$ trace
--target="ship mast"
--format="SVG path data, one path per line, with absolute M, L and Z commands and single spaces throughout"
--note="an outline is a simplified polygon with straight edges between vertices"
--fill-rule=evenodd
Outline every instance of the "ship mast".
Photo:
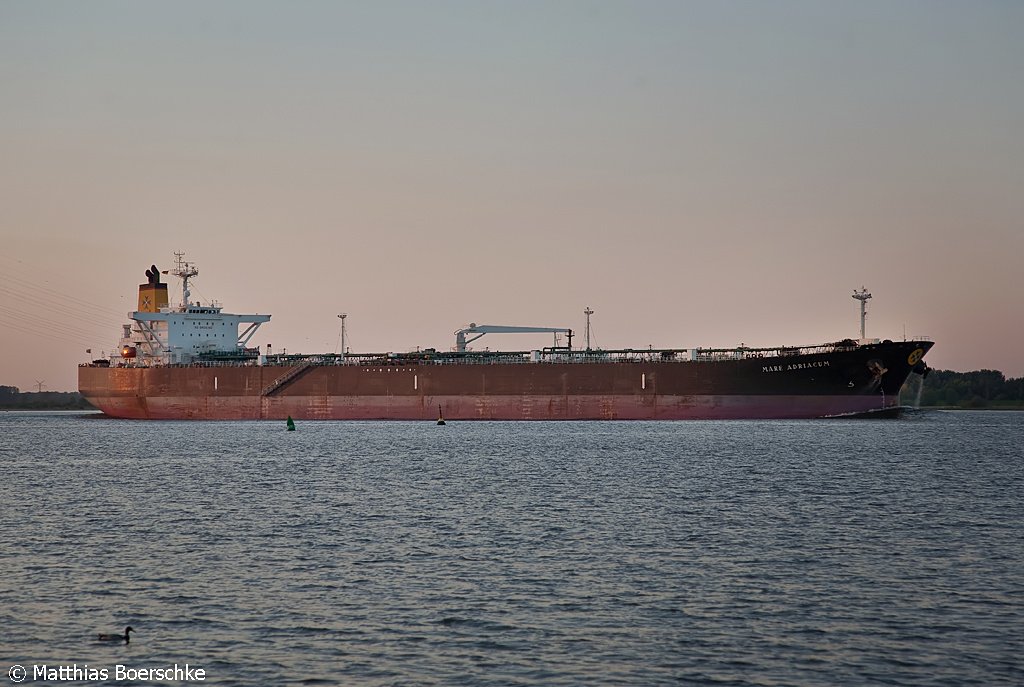
M 193 263 L 185 261 L 183 252 L 174 252 L 176 260 L 175 268 L 170 272 L 182 280 L 182 307 L 187 307 L 192 304 L 189 301 L 191 293 L 189 287 L 189 279 L 199 274 L 198 270 Z
M 591 335 L 590 316 L 595 313 L 587 306 L 584 312 L 586 319 L 585 342 L 586 346 L 585 347 L 587 351 L 591 351 Z
M 872 296 L 863 285 L 861 291 L 854 290 L 852 297 L 860 301 L 860 337 L 863 341 L 866 337 L 865 332 L 866 308 L 866 301 L 872 297 Z
M 346 349 L 346 337 L 345 320 L 347 316 L 347 313 L 343 313 L 336 316 L 341 319 L 341 357 L 343 361 L 345 359 Z

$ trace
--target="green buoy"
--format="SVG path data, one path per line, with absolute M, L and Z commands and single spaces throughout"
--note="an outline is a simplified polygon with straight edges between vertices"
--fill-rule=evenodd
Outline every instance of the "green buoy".
M 295 428 L 295 424 L 291 416 L 288 416 L 287 421 L 287 431 L 293 431 L 297 428 Z

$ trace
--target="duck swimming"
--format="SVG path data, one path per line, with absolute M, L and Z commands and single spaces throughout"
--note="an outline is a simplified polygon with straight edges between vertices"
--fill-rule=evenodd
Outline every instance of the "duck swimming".
M 112 634 L 100 633 L 98 636 L 98 641 L 116 642 L 123 641 L 127 644 L 130 640 L 130 632 L 134 631 L 131 626 L 126 626 L 124 635 L 116 634 Z

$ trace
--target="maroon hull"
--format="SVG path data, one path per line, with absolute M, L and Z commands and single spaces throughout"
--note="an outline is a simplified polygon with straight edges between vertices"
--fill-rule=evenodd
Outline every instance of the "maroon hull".
M 898 391 L 931 342 L 888 342 L 809 354 L 710 361 L 520 362 L 438 362 L 383 360 L 375 364 L 328 364 L 120 367 L 80 366 L 79 387 L 84 396 L 108 416 L 143 419 L 382 419 L 415 420 L 436 419 L 439 407 L 446 419 L 543 420 L 806 418 L 878 412 L 898 408 Z
M 447 420 L 662 420 L 759 418 L 764 419 L 810 418 L 870 413 L 896 408 L 896 399 L 882 406 L 881 399 L 791 396 L 782 397 L 744 396 L 658 397 L 657 402 L 646 404 L 623 398 L 577 396 L 524 401 L 521 397 L 489 397 L 485 400 L 472 397 L 424 397 L 422 402 L 403 399 L 340 397 L 326 400 L 321 397 L 292 396 L 265 403 L 253 398 L 204 399 L 169 397 L 148 400 L 120 398 L 95 399 L 95 404 L 109 416 L 136 419 L 200 419 L 223 420 L 282 419 L 288 418 L 315 420 L 432 420 L 437 418 L 440 405 Z

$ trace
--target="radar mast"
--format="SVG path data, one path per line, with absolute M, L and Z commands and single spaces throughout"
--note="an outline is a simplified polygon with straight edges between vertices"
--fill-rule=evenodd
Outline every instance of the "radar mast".
M 182 281 L 182 307 L 186 308 L 191 305 L 190 298 L 189 280 L 199 274 L 197 267 L 192 263 L 184 260 L 185 252 L 175 252 L 175 265 L 171 273 L 179 277 Z

